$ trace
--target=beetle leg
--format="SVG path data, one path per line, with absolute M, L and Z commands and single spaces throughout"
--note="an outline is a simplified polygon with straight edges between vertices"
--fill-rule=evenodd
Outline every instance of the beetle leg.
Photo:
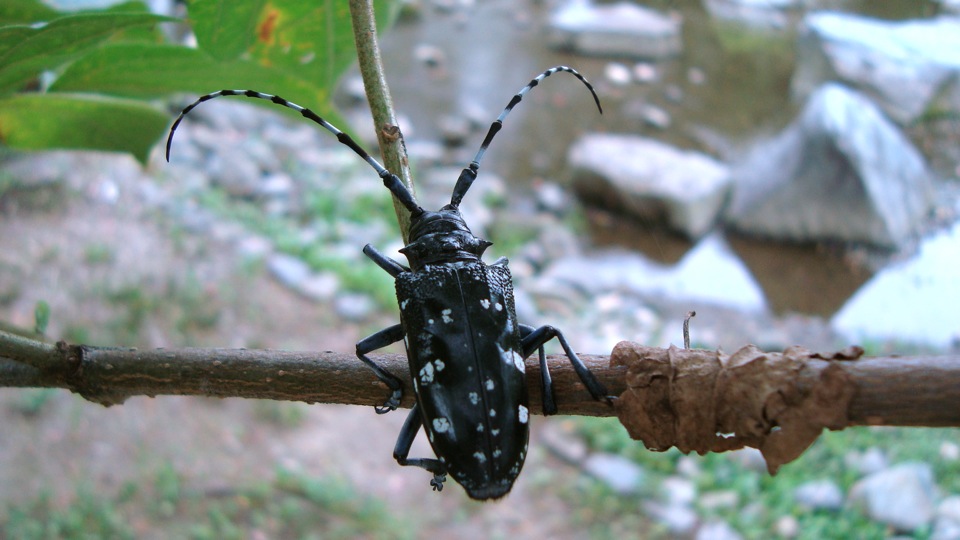
M 398 324 L 380 331 L 362 340 L 356 344 L 356 353 L 359 359 L 371 368 L 379 379 L 387 385 L 392 391 L 384 406 L 374 408 L 378 414 L 384 414 L 394 410 L 399 406 L 402 395 L 402 384 L 399 378 L 388 372 L 366 356 L 366 354 L 402 340 L 404 336 L 402 326 Z
M 543 414 L 546 416 L 556 414 L 557 410 L 555 402 L 552 380 L 547 364 L 544 348 L 542 345 L 538 347 L 541 378 L 541 390 Z M 519 328 L 521 338 L 525 338 L 537 330 L 534 327 L 520 323 Z
M 531 331 L 522 338 L 523 356 L 527 357 L 536 349 L 540 348 L 549 340 L 556 337 L 581 381 L 594 399 L 613 403 L 606 389 L 583 363 L 569 345 L 561 332 L 553 326 L 546 325 Z M 546 372 L 546 361 L 541 355 L 541 369 Z M 552 395 L 552 385 L 550 391 Z
M 409 268 L 386 256 L 374 248 L 371 244 L 367 244 L 363 249 L 363 253 L 366 255 L 385 271 L 395 278 L 401 273 L 410 271 Z
M 442 491 L 444 482 L 446 478 L 446 469 L 444 464 L 437 459 L 421 458 L 409 459 L 408 455 L 414 440 L 422 426 L 422 420 L 419 411 L 419 404 L 415 404 L 408 415 L 405 421 L 397 440 L 394 451 L 394 457 L 401 466 L 413 466 L 422 468 L 435 475 L 430 483 L 435 491 Z

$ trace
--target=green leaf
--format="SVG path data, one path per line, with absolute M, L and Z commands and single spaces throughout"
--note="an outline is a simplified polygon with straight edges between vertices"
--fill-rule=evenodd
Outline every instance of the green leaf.
M 238 3 L 234 0 L 198 0 L 190 4 L 190 18 L 200 48 L 216 59 L 223 60 L 235 60 L 248 50 L 255 40 L 257 22 L 260 14 L 263 10 L 266 0 L 250 0 Z
M 342 125 L 342 120 L 329 103 L 328 90 L 276 69 L 262 66 L 250 61 L 218 62 L 198 50 L 179 46 L 140 44 L 106 45 L 71 65 L 52 86 L 50 90 L 76 92 L 92 92 L 134 98 L 154 98 L 178 92 L 202 94 L 225 88 L 254 88 L 278 95 L 312 109 L 332 123 Z M 275 105 L 257 100 L 249 100 L 277 109 Z
M 0 142 L 11 147 L 28 150 L 38 150 L 60 148 L 117 151 L 132 153 L 138 160 L 145 163 L 151 148 L 163 134 L 169 123 L 168 115 L 141 102 L 97 96 L 58 94 L 21 94 L 0 100 Z
M 59 15 L 57 11 L 51 8 L 38 0 L 3 0 L 0 4 L 0 25 L 26 23 L 51 20 Z
M 17 90 L 44 70 L 52 69 L 78 57 L 106 40 L 119 31 L 136 26 L 176 20 L 171 18 L 145 13 L 87 13 L 62 17 L 38 28 L 18 26 L 0 28 L 0 92 Z
M 44 335 L 50 321 L 51 309 L 49 305 L 46 301 L 41 300 L 36 303 L 34 315 L 35 315 L 35 326 L 34 330 L 37 334 Z

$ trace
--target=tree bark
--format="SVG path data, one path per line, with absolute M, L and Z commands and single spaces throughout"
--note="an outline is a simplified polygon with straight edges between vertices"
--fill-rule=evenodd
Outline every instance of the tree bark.
M 132 396 L 185 395 L 251 398 L 360 405 L 381 405 L 389 391 L 351 352 L 302 352 L 238 349 L 168 349 L 146 350 L 45 343 L 0 331 L 0 387 L 41 387 L 70 389 L 89 400 L 106 405 L 119 404 Z M 800 388 L 816 387 L 823 371 L 832 366 L 848 375 L 855 390 L 847 411 L 849 425 L 960 426 L 960 356 L 876 357 L 853 360 L 805 359 L 798 371 Z M 547 355 L 560 415 L 614 416 L 617 411 L 592 399 L 580 382 L 565 355 Z M 581 358 L 613 396 L 621 396 L 627 389 L 627 365 L 610 366 L 611 356 L 582 354 Z M 718 361 L 718 351 L 675 349 L 680 358 L 676 363 L 674 379 L 686 378 L 702 363 Z M 414 403 L 406 357 L 397 353 L 371 356 L 376 361 L 403 380 L 406 390 L 401 407 L 409 408 Z M 533 413 L 541 409 L 539 364 L 532 357 L 526 364 Z M 668 354 L 671 350 L 630 344 L 640 357 L 640 362 L 651 362 Z M 700 407 L 709 407 L 713 396 L 704 394 Z

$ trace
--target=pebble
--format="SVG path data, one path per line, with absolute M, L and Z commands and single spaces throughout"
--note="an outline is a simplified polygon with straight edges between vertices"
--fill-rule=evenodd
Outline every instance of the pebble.
M 733 527 L 724 521 L 712 520 L 703 524 L 698 530 L 694 540 L 740 540 L 742 537 Z
M 618 455 L 605 453 L 594 453 L 587 457 L 583 464 L 583 470 L 605 484 L 615 492 L 623 496 L 638 494 L 644 475 L 642 468 L 634 462 L 624 457 Z
M 837 484 L 830 480 L 823 479 L 807 482 L 797 487 L 793 492 L 793 496 L 797 504 L 811 510 L 826 510 L 835 511 L 842 508 L 844 501 L 844 496 L 842 491 Z
M 934 503 L 937 496 L 937 488 L 934 482 L 933 471 L 929 464 L 908 461 L 869 475 L 857 482 L 850 490 L 849 497 L 851 504 L 860 509 L 869 517 L 875 521 L 887 525 L 900 532 L 912 532 L 929 525 L 934 515 Z

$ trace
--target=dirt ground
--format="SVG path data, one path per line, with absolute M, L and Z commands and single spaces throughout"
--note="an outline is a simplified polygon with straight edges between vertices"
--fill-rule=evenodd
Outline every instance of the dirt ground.
M 25 328 L 33 327 L 35 303 L 46 300 L 52 313 L 47 335 L 54 339 L 81 339 L 90 344 L 147 347 L 209 346 L 351 351 L 360 335 L 391 323 L 387 313 L 359 328 L 340 324 L 329 306 L 304 299 L 275 282 L 260 265 L 243 255 L 235 242 L 218 240 L 217 227 L 198 235 L 172 221 L 148 195 L 156 186 L 131 159 L 110 155 L 59 153 L 33 156 L 25 168 L 37 178 L 0 198 L 0 320 Z M 398 467 L 390 455 L 405 413 L 376 416 L 371 408 L 328 405 L 285 405 L 304 409 L 295 427 L 263 419 L 262 405 L 250 400 L 172 397 L 136 398 L 107 409 L 64 391 L 53 393 L 34 414 L 26 414 L 21 405 L 35 390 L 1 388 L 0 397 L 0 518 L 6 506 L 30 502 L 47 490 L 55 504 L 68 505 L 80 484 L 111 497 L 127 482 L 148 483 L 162 467 L 173 467 L 188 488 L 208 493 L 275 477 L 278 468 L 349 480 L 358 493 L 383 498 L 392 510 L 418 523 L 418 536 L 450 535 L 463 538 L 528 537 L 578 538 L 586 533 L 571 524 L 559 498 L 539 487 L 537 471 L 576 477 L 580 473 L 551 457 L 537 444 L 538 432 L 547 420 L 535 418 L 530 456 L 512 495 L 495 504 L 475 504 L 451 481 L 441 495 L 430 491 L 425 471 Z M 431 455 L 426 442 L 418 439 L 411 455 Z M 144 527 L 142 537 L 162 537 L 164 532 Z

